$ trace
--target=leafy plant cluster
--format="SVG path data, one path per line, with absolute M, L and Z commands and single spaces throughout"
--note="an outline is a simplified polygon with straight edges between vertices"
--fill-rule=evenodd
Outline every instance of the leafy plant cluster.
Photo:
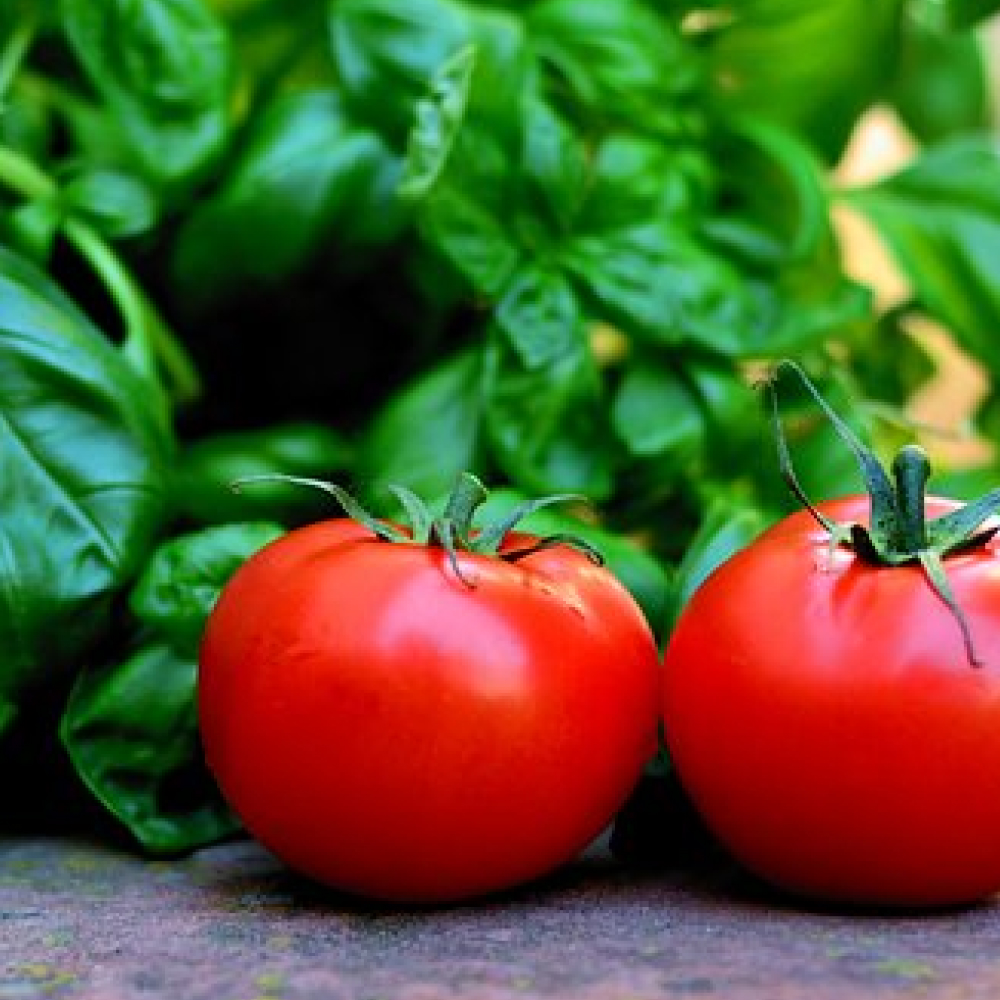
M 575 530 L 600 548 L 661 633 L 703 574 L 783 507 L 761 404 L 747 383 L 756 363 L 793 355 L 832 393 L 901 406 L 932 366 L 904 327 L 915 312 L 940 320 L 991 375 L 1000 369 L 1000 162 L 989 130 L 986 73 L 975 26 L 997 6 L 990 0 L 707 0 L 537 0 L 515 3 L 444 0 L 0 0 L 0 775 L 15 813 L 32 792 L 4 747 L 60 742 L 81 782 L 151 851 L 180 850 L 224 834 L 233 823 L 201 769 L 192 696 L 199 630 L 221 584 L 244 557 L 289 526 L 322 513 L 311 496 L 274 485 L 233 496 L 226 486 L 236 476 L 276 472 L 340 479 L 392 515 L 391 482 L 442 497 L 462 469 L 504 486 L 490 503 L 510 506 L 525 494 L 573 491 L 589 500 L 579 519 L 547 510 L 535 515 L 538 531 Z M 906 170 L 876 185 L 837 191 L 826 180 L 861 114 L 876 102 L 890 103 L 924 146 Z M 839 201 L 872 219 L 912 283 L 913 301 L 881 313 L 870 289 L 845 274 L 830 215 Z M 852 468 L 832 459 L 826 431 L 802 420 L 796 442 L 805 488 L 815 496 L 855 487 Z M 1000 409 L 991 395 L 978 419 L 992 437 Z M 887 431 L 873 406 L 864 434 Z

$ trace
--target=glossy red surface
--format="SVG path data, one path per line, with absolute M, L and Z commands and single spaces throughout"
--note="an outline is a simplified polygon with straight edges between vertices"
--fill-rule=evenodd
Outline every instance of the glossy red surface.
M 570 859 L 600 831 L 626 797 L 654 749 L 657 722 L 658 656 L 650 630 L 632 598 L 609 573 L 567 546 L 546 549 L 512 564 L 491 556 L 459 554 L 462 582 L 440 548 L 381 542 L 351 522 L 333 521 L 294 531 L 257 554 L 231 580 L 209 622 L 201 655 L 199 713 L 208 761 L 224 793 L 251 832 L 294 868 L 335 886 L 374 897 L 410 900 L 453 899 L 494 890 L 543 874 Z M 519 548 L 526 538 L 515 535 L 505 544 Z
M 970 665 L 957 621 L 917 567 L 871 568 L 843 548 L 830 552 L 826 532 L 804 511 L 787 518 L 715 572 L 687 604 L 665 656 L 663 701 L 667 742 L 684 784 L 714 832 L 750 870 L 784 887 L 818 897 L 864 902 L 943 903 L 977 899 L 1000 888 L 1000 557 L 994 544 L 946 560 L 947 573 L 984 665 Z M 824 507 L 838 521 L 866 520 L 867 497 L 852 497 Z M 929 517 L 951 508 L 947 501 L 929 500 Z

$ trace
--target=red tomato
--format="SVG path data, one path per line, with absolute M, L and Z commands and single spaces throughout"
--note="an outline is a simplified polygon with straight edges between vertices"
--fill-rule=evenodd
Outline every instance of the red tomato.
M 655 748 L 658 719 L 658 653 L 642 611 L 612 575 L 569 547 L 551 547 L 514 562 L 459 551 L 456 558 L 468 585 L 457 578 L 442 548 L 376 540 L 369 530 L 345 519 L 295 530 L 254 555 L 229 582 L 208 622 L 201 653 L 198 709 L 207 759 L 224 794 L 251 832 L 293 868 L 339 888 L 382 899 L 417 901 L 451 900 L 497 890 L 546 873 L 574 857 L 604 827 L 633 787 Z M 523 547 L 531 538 L 512 533 L 503 549 Z
M 680 618 L 664 659 L 663 713 L 668 747 L 684 786 L 716 835 L 748 869 L 786 889 L 820 898 L 891 904 L 948 904 L 975 900 L 1000 889 L 1000 552 L 995 542 L 945 560 L 947 573 L 984 665 L 971 666 L 956 620 L 917 567 L 871 568 L 843 547 L 830 554 L 826 533 L 805 511 L 791 515 L 720 567 L 693 596 Z M 819 508 L 837 521 L 867 523 L 868 497 L 860 496 Z M 950 502 L 931 498 L 925 506 L 929 518 L 954 508 Z

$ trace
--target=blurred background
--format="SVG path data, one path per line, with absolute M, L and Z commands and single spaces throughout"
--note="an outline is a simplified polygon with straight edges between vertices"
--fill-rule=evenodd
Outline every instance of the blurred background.
M 793 505 L 777 473 L 772 422 L 756 383 L 777 358 L 794 358 L 880 456 L 916 437 L 935 460 L 934 490 L 967 500 L 1000 482 L 1000 159 L 997 154 L 998 38 L 994 0 L 540 0 L 516 3 L 445 0 L 0 0 L 0 779 L 11 824 L 51 822 L 52 787 L 75 788 L 74 808 L 151 851 L 178 851 L 229 833 L 234 825 L 202 768 L 194 707 L 198 636 L 219 589 L 241 560 L 292 525 L 337 512 L 324 494 L 272 484 L 232 493 L 235 477 L 277 472 L 336 480 L 384 516 L 398 516 L 388 484 L 403 484 L 437 503 L 463 469 L 493 485 L 492 512 L 539 493 L 572 492 L 580 501 L 537 515 L 532 527 L 583 533 L 635 595 L 660 640 L 704 574 Z M 801 481 L 814 500 L 861 488 L 855 461 L 801 391 L 781 385 L 781 414 Z

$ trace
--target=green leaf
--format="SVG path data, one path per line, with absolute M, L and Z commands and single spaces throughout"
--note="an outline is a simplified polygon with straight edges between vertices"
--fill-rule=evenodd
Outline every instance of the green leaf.
M 745 378 L 734 363 L 721 359 L 704 356 L 692 356 L 684 360 L 683 375 L 703 411 L 715 439 L 713 447 L 725 443 L 719 439 L 726 435 L 732 435 L 738 439 L 748 433 L 754 433 L 762 426 L 758 423 L 760 411 L 758 395 L 747 385 Z
M 544 0 L 531 6 L 526 16 L 532 43 L 544 67 L 553 78 L 553 91 L 568 93 L 583 114 L 604 125 L 609 120 L 673 136 L 689 129 L 696 114 L 692 103 L 684 101 L 701 85 L 702 67 L 697 50 L 683 39 L 674 21 L 654 13 L 649 4 L 634 0 L 595 3 L 591 0 Z
M 602 137 L 592 154 L 587 194 L 577 226 L 579 231 L 596 234 L 625 228 L 641 219 L 668 218 L 695 223 L 706 209 L 713 194 L 716 170 L 710 163 L 707 150 L 694 146 L 688 148 L 625 132 L 612 132 Z
M 206 844 L 236 830 L 236 822 L 224 804 L 203 765 L 197 727 L 196 695 L 197 649 L 208 616 L 222 588 L 238 567 L 257 550 L 283 533 L 281 526 L 260 522 L 223 525 L 171 539 L 156 549 L 131 593 L 128 603 L 142 627 L 132 649 L 121 662 L 86 668 L 79 673 L 60 721 L 60 737 L 78 774 L 95 796 L 127 827 L 145 849 L 154 853 L 178 852 Z
M 954 30 L 968 29 L 979 24 L 1000 10 L 1000 0 L 914 0 L 913 6 L 918 16 L 927 23 L 943 29 Z
M 167 511 L 166 467 L 171 448 L 147 385 L 53 283 L 25 262 L 0 247 L 0 536 L 0 700 L 16 704 L 26 689 L 75 666 L 88 645 L 106 625 L 109 599 L 139 568 Z
M 907 168 L 878 184 L 845 192 L 843 197 L 873 222 L 912 285 L 918 305 L 951 330 L 961 345 L 994 373 L 1000 373 L 1000 343 L 995 334 L 1000 325 L 1000 160 L 995 143 L 991 139 L 973 137 L 956 139 L 925 151 Z
M 747 291 L 755 297 L 758 304 L 758 319 L 756 327 L 742 344 L 742 356 L 774 358 L 798 354 L 829 339 L 869 331 L 872 326 L 873 296 L 871 289 L 848 279 L 837 271 L 825 276 L 817 269 L 795 270 L 769 280 L 747 279 Z
M 491 330 L 485 356 L 485 382 L 487 389 L 486 426 L 492 457 L 516 486 L 535 494 L 578 492 L 597 500 L 609 496 L 613 487 L 614 446 L 604 419 L 601 377 L 582 337 L 573 349 L 544 364 L 527 369 L 508 347 L 496 328 Z
M 525 194 L 529 196 L 539 212 L 561 231 L 568 231 L 583 200 L 587 178 L 586 154 L 581 140 L 548 104 L 530 96 L 525 102 L 523 110 L 523 131 L 520 182 Z
M 893 104 L 903 122 L 922 143 L 929 144 L 963 132 L 986 131 L 990 123 L 988 73 L 983 45 L 974 33 L 946 30 L 932 25 L 912 14 L 904 19 L 898 66 L 889 92 Z
M 889 78 L 893 66 L 902 0 L 828 0 L 822 3 L 803 3 L 799 0 L 742 0 L 732 7 L 732 17 L 711 22 L 703 37 L 719 99 L 731 108 L 765 117 L 808 138 L 827 160 L 834 160 L 843 148 L 861 112 L 877 97 Z
M 476 64 L 476 48 L 467 45 L 444 63 L 431 80 L 430 94 L 416 105 L 416 121 L 410 135 L 400 192 L 404 197 L 415 198 L 424 196 L 433 186 L 444 167 L 464 118 L 474 69 Z
M 374 122 L 386 135 L 402 144 L 410 128 L 416 106 L 424 97 L 428 83 L 441 66 L 472 41 L 469 16 L 462 5 L 444 0 L 413 0 L 404 4 L 389 0 L 333 0 L 330 4 L 330 26 L 335 62 L 349 103 L 359 119 Z
M 528 266 L 517 273 L 511 281 L 496 311 L 496 322 L 518 354 L 523 364 L 529 369 L 546 365 L 571 350 L 583 338 L 582 322 L 574 292 L 569 282 L 557 273 L 537 267 Z
M 907 326 L 911 316 L 909 306 L 904 302 L 900 306 L 888 309 L 880 315 L 869 336 L 859 343 L 852 345 L 851 372 L 861 398 L 875 400 L 901 415 L 911 399 L 937 372 L 937 365 L 924 342 L 913 335 Z M 895 421 L 898 425 L 898 439 L 890 450 L 896 450 L 912 438 L 912 430 L 904 419 Z
M 689 387 L 669 366 L 646 360 L 630 364 L 612 402 L 611 413 L 612 426 L 631 454 L 640 457 L 670 455 L 681 465 L 700 451 L 704 445 L 706 432 L 704 415 Z
M 392 0 L 330 0 L 330 23 L 334 58 L 349 106 L 358 119 L 369 122 L 379 129 L 394 148 L 402 149 L 410 132 L 418 103 L 426 97 L 428 84 L 441 67 L 462 50 L 474 45 L 476 52 L 475 82 L 469 100 L 491 119 L 503 119 L 510 112 L 511 96 L 519 93 L 528 67 L 521 19 L 505 12 L 446 0 L 409 0 L 405 5 Z
M 431 498 L 446 495 L 460 472 L 477 470 L 480 466 L 483 395 L 481 362 L 477 352 L 464 352 L 439 362 L 395 393 L 376 414 L 361 440 L 357 470 L 358 479 L 370 493 L 394 484 L 406 486 L 419 496 Z
M 221 153 L 228 135 L 229 94 L 232 71 L 230 43 L 221 21 L 201 0 L 145 0 L 141 4 L 116 0 L 59 0 L 59 15 L 65 35 L 88 80 L 107 108 L 106 122 L 113 122 L 124 140 L 131 157 L 147 179 L 166 188 L 189 186 L 201 178 Z
M 8 212 L 6 218 L 0 217 L 0 232 L 10 244 L 12 249 L 19 251 L 40 267 L 45 267 L 50 259 L 64 219 L 64 214 L 58 198 L 46 198 L 24 202 Z
M 565 236 L 584 199 L 587 180 L 586 156 L 579 138 L 546 104 L 530 93 L 512 95 L 511 128 L 499 128 L 471 109 L 456 138 L 446 167 L 439 176 L 437 184 L 420 206 L 418 224 L 425 243 L 447 260 L 469 283 L 476 298 L 498 299 L 522 258 L 540 259 Z
M 83 217 L 104 235 L 111 239 L 134 237 L 150 231 L 156 225 L 159 207 L 156 199 L 150 188 L 135 176 L 106 168 L 93 168 L 77 174 L 62 188 L 60 198 L 66 209 Z
M 183 535 L 162 543 L 154 552 L 130 595 L 130 607 L 137 619 L 168 641 L 177 652 L 195 658 L 207 618 L 217 600 L 222 588 L 236 569 L 261 547 L 283 534 L 283 527 L 267 522 L 242 522 L 213 527 Z
M 681 611 L 693 594 L 716 568 L 755 539 L 776 517 L 757 508 L 735 493 L 717 489 L 673 576 L 668 605 L 667 634 L 671 631 Z
M 795 355 L 829 337 L 855 333 L 872 319 L 871 293 L 845 276 L 830 221 L 830 204 L 823 177 L 812 151 L 791 133 L 757 118 L 730 119 L 712 144 L 721 167 L 718 179 L 720 209 L 700 227 L 714 254 L 738 269 L 746 307 L 737 357 L 774 357 Z
M 305 265 L 354 208 L 386 155 L 377 136 L 346 121 L 340 102 L 334 93 L 309 91 L 279 98 L 256 119 L 237 161 L 217 193 L 187 216 L 173 249 L 173 274 L 183 294 L 203 302 L 235 295 L 245 283 L 265 281 L 275 285 Z M 390 198 L 376 210 L 391 217 L 401 214 Z
M 466 279 L 475 293 L 488 299 L 496 298 L 510 279 L 519 261 L 520 251 L 503 221 L 477 201 L 473 192 L 447 187 L 433 192 L 424 204 L 419 222 L 422 234 L 432 248 L 447 260 L 450 265 Z
M 40 98 L 15 86 L 3 97 L 2 112 L 0 116 L 0 143 L 13 149 L 35 160 L 41 159 L 46 154 L 52 139 L 53 124 L 51 108 Z
M 279 473 L 310 478 L 332 478 L 345 471 L 353 457 L 352 449 L 343 437 L 325 425 L 298 422 L 287 424 L 275 424 L 258 430 L 221 433 L 200 438 L 182 450 L 175 470 L 172 493 L 174 506 L 179 514 L 202 523 L 214 524 L 259 518 L 292 523 L 319 516 L 329 508 L 327 499 L 315 493 L 276 482 L 258 486 L 254 490 L 235 494 L 229 487 L 238 478 Z
M 169 644 L 156 641 L 136 647 L 122 662 L 99 668 L 85 668 L 78 676 L 60 722 L 59 735 L 77 773 L 98 800 L 128 828 L 143 848 L 154 853 L 174 853 L 205 845 L 237 830 L 237 822 L 222 801 L 204 766 L 198 737 L 195 692 L 197 666 L 193 657 L 178 654 Z
M 607 319 L 629 332 L 669 345 L 689 341 L 700 343 L 721 354 L 741 355 L 756 323 L 755 308 L 737 271 L 724 259 L 699 245 L 686 230 L 656 221 L 639 221 L 627 228 L 598 236 L 585 236 L 575 239 L 566 249 L 561 258 L 591 294 Z
M 743 117 L 729 120 L 725 129 L 713 142 L 719 174 L 719 183 L 726 210 L 709 224 L 709 231 L 720 232 L 719 227 L 734 219 L 759 231 L 759 247 L 767 246 L 766 257 L 780 266 L 804 262 L 828 265 L 833 254 L 833 239 L 823 172 L 812 150 L 792 133 L 759 118 Z M 754 257 L 761 257 L 759 249 L 754 249 Z

